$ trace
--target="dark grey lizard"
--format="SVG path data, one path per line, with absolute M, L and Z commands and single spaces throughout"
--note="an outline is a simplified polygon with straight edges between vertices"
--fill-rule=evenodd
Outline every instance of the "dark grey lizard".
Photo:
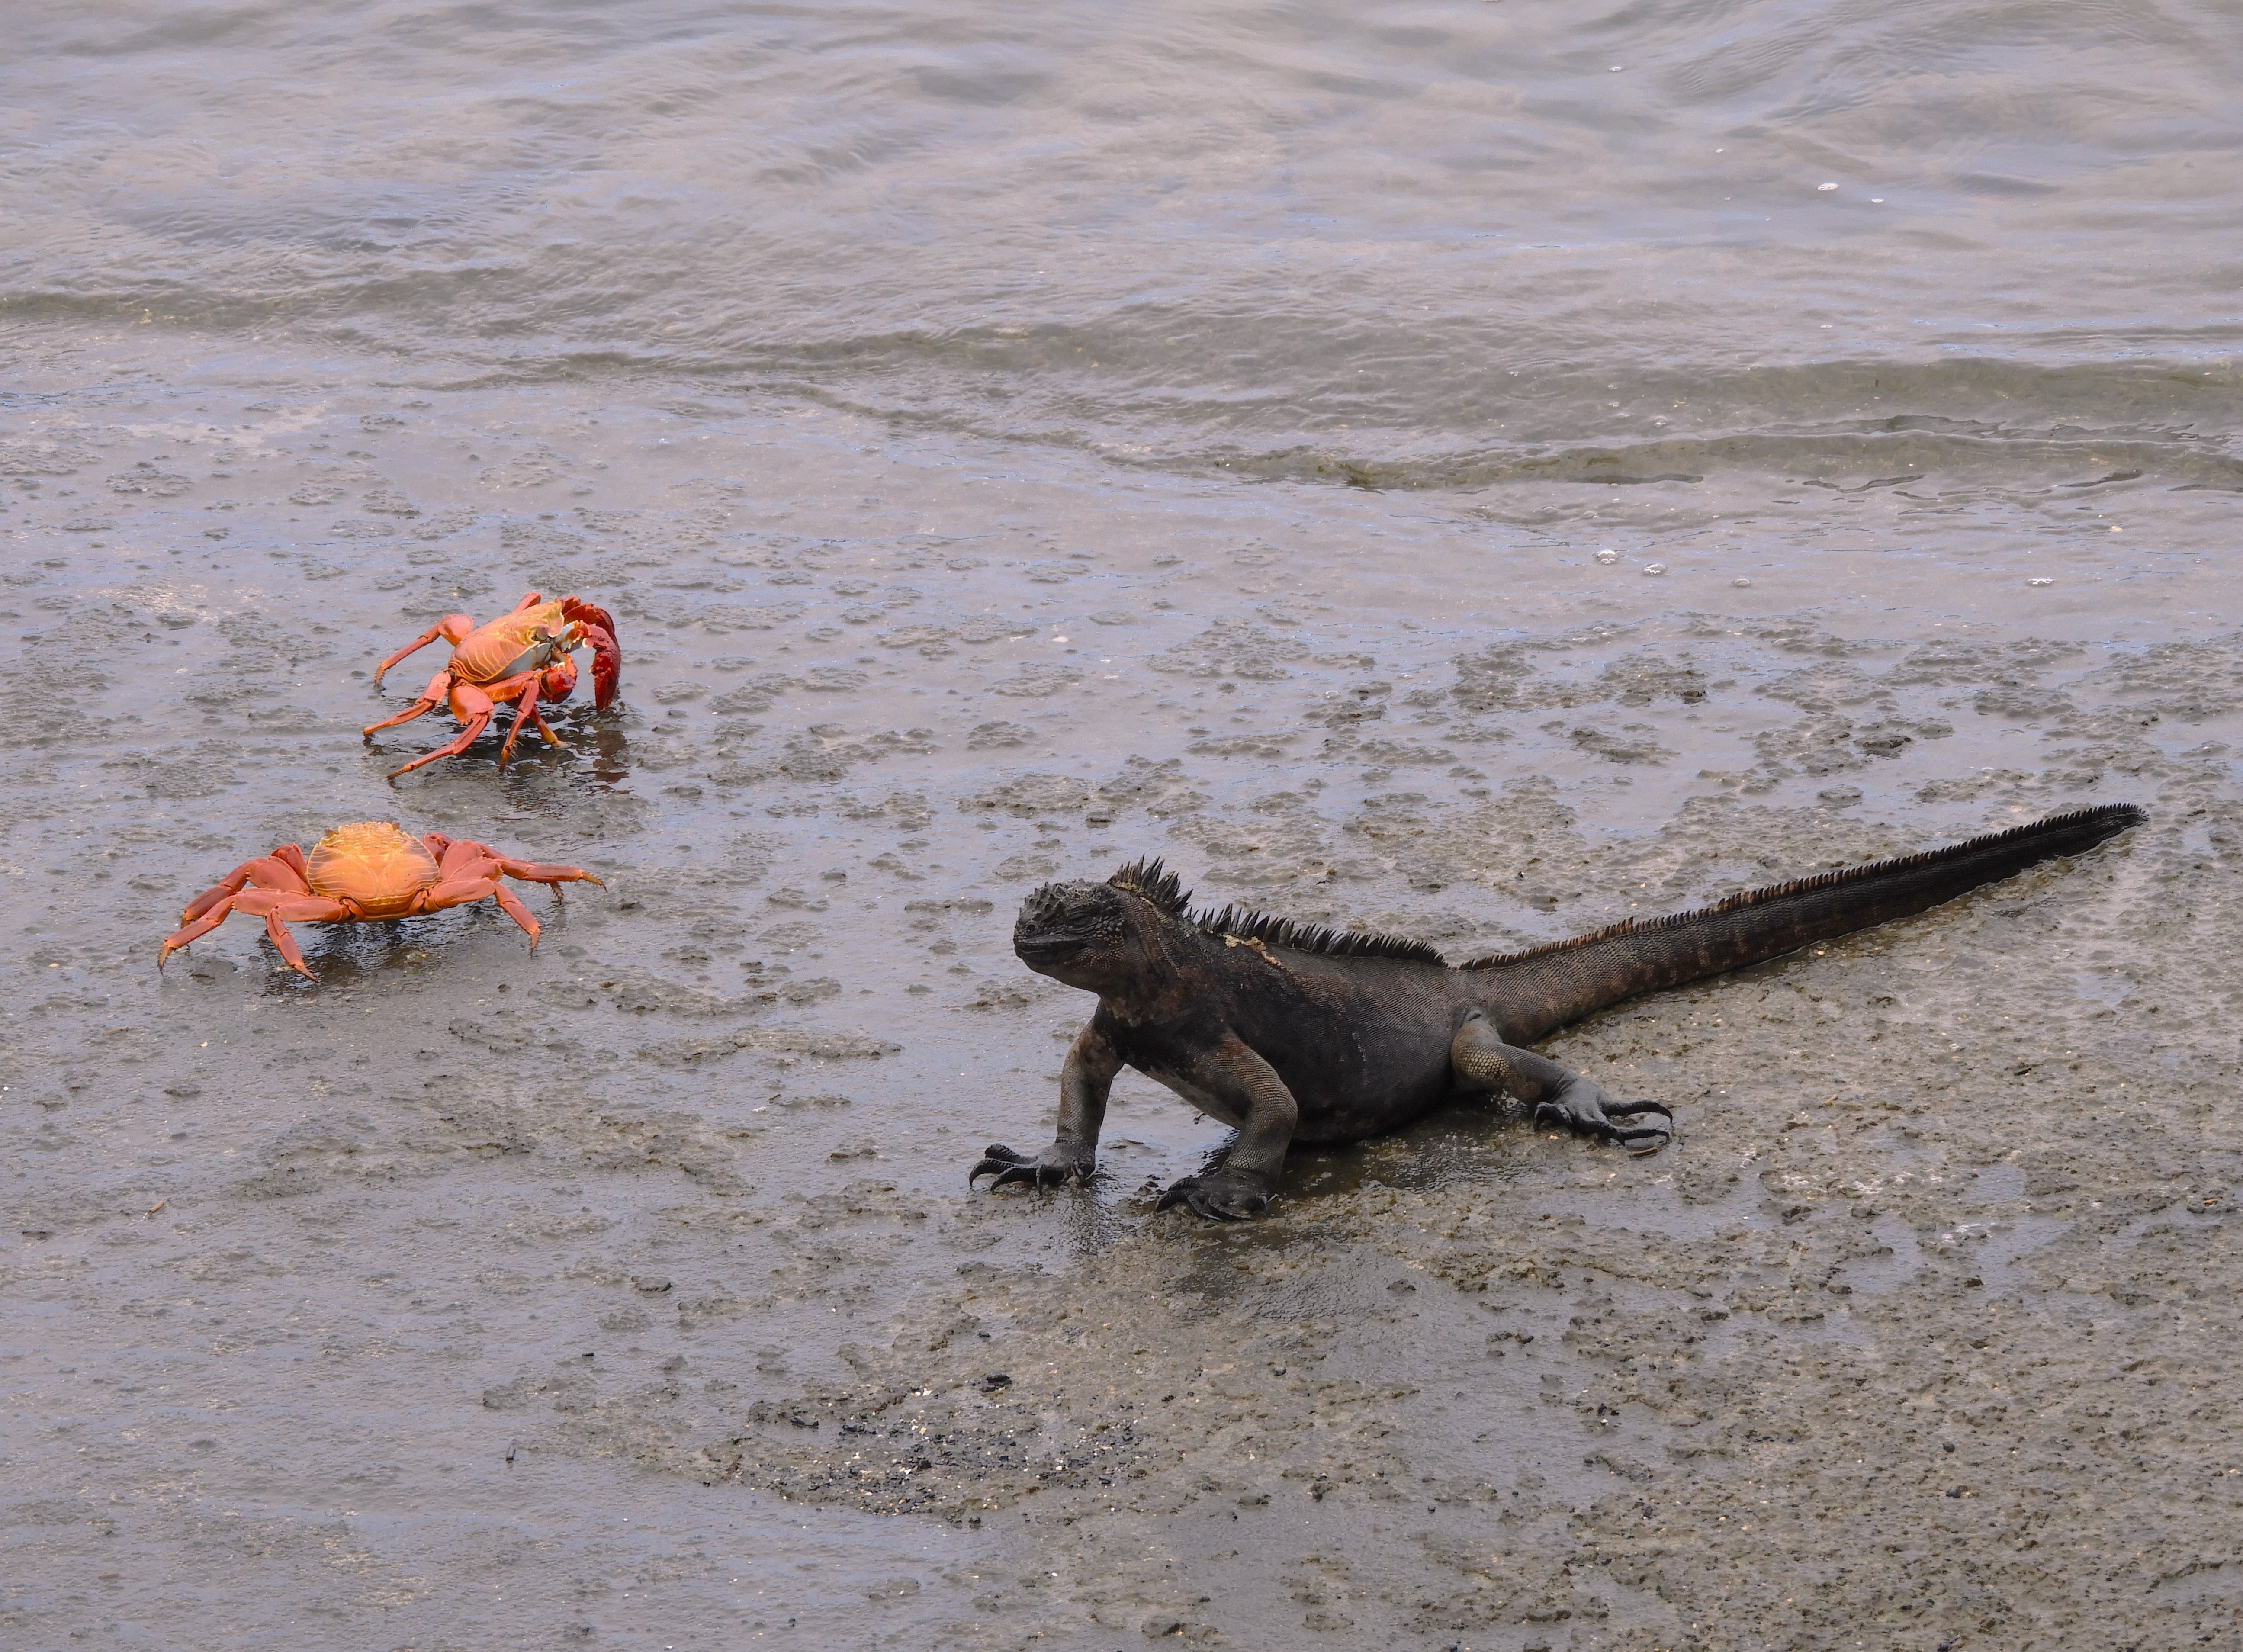
M 1057 1140 L 1032 1158 L 994 1144 L 969 1176 L 1040 1187 L 1090 1176 L 1112 1080 L 1124 1064 L 1146 1074 L 1238 1132 L 1219 1169 L 1172 1183 L 1159 1206 L 1183 1203 L 1200 1216 L 1235 1219 L 1266 1209 L 1289 1144 L 1350 1142 L 1401 1128 L 1460 1095 L 1506 1092 L 1575 1131 L 1653 1150 L 1668 1140 L 1667 1125 L 1614 1122 L 1673 1114 L 1658 1102 L 1616 1102 L 1595 1083 L 1525 1047 L 1578 1018 L 1633 996 L 1734 969 L 1928 908 L 2050 859 L 2080 853 L 2147 818 L 2133 805 L 2110 805 L 2059 815 L 1946 847 L 1741 893 L 1702 910 L 1621 923 L 1591 935 L 1451 968 L 1431 947 L 1396 937 L 1316 927 L 1234 907 L 1195 914 L 1177 878 L 1155 861 L 1128 865 L 1106 881 L 1046 885 L 1024 901 L 1014 931 L 1015 953 L 1033 970 L 1099 995 L 1099 1006 L 1063 1063 Z

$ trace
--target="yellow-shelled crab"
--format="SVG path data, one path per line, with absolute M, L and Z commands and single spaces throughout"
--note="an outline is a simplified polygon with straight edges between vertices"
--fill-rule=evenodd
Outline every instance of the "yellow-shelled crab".
M 162 942 L 158 963 L 239 912 L 265 918 L 268 935 L 289 966 L 314 979 L 286 924 L 296 921 L 337 923 L 394 920 L 492 899 L 536 942 L 541 926 L 518 898 L 499 880 L 502 876 L 548 885 L 558 895 L 564 881 L 602 881 L 581 867 L 524 862 L 474 839 L 452 839 L 433 831 L 415 839 L 394 823 L 368 821 L 339 826 L 322 836 L 307 856 L 293 842 L 244 864 L 184 908 L 183 927 Z

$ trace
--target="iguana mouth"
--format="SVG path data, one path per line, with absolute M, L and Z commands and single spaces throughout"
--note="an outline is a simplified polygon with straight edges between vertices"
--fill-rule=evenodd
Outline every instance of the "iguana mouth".
M 1016 955 L 1032 967 L 1041 963 L 1062 961 L 1084 951 L 1090 943 L 1084 938 L 1063 936 L 1015 937 L 1014 947 Z

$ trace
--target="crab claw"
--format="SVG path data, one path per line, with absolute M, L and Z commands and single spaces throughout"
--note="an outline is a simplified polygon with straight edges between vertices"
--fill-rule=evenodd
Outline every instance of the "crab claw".
M 539 688 L 539 699 L 549 703 L 556 703 L 566 699 L 575 688 L 577 679 L 577 671 L 572 657 L 562 653 L 542 672 Z
M 580 626 L 585 642 L 594 649 L 593 675 L 596 708 L 603 709 L 614 699 L 619 685 L 623 657 L 614 634 L 616 624 L 608 611 L 574 597 L 563 598 L 563 617 Z
M 584 627 L 585 638 L 594 648 L 593 674 L 596 709 L 603 709 L 615 698 L 619 684 L 622 659 L 621 651 L 610 631 L 598 625 L 588 624 Z

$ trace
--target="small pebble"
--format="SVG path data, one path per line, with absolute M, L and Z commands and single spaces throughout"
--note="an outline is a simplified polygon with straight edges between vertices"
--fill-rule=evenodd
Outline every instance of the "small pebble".
M 1596 561 L 1601 564 L 1611 565 L 1617 563 L 1620 558 L 1616 550 L 1606 549 L 1596 552 Z
M 1641 571 L 1646 577 L 1657 577 L 1665 575 L 1668 570 L 1663 563 L 1654 563 L 1646 565 Z
M 1733 586 L 1739 588 L 1748 588 L 1752 583 L 1748 577 L 1739 577 L 1732 580 Z
M 2055 582 L 2051 577 L 2036 577 L 2028 579 L 2027 583 L 2029 586 L 2037 587 L 2044 587 L 2052 585 Z

